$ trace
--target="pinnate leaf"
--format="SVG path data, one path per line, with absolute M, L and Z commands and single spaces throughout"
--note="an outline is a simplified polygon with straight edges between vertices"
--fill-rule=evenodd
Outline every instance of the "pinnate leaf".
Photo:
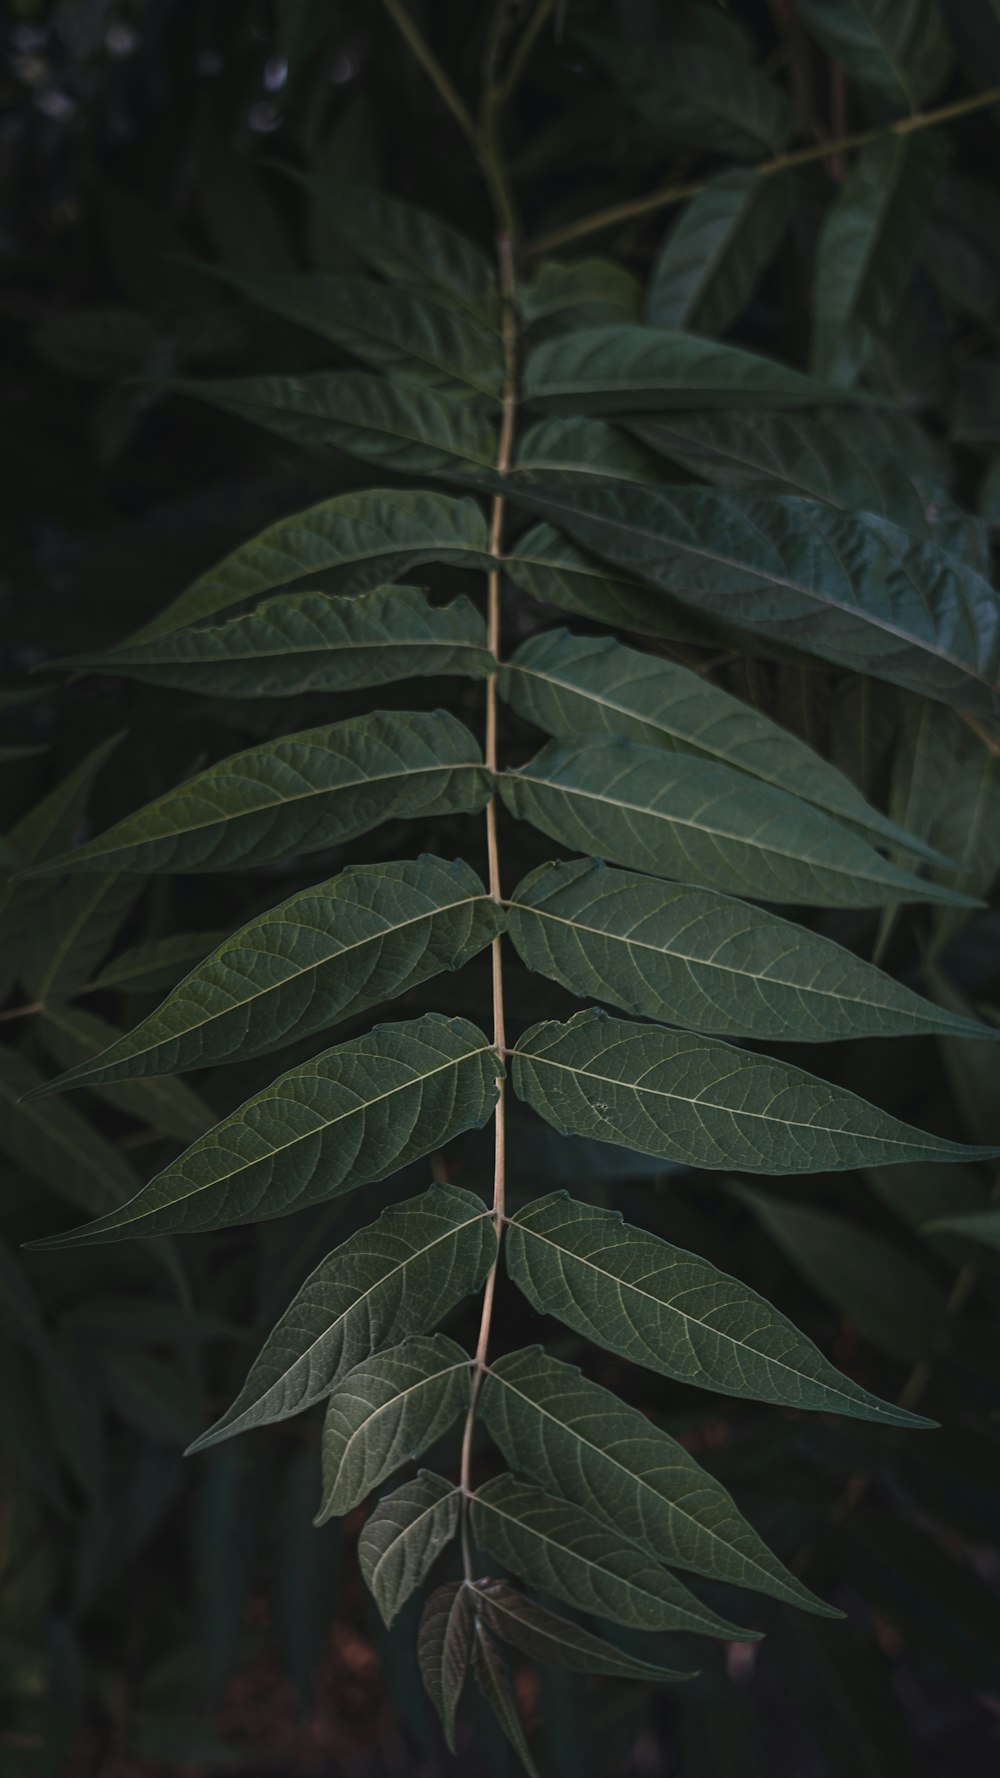
M 323 1496 L 316 1523 L 349 1512 L 393 1471 L 421 1454 L 447 1430 L 470 1401 L 470 1357 L 452 1340 L 441 1334 L 413 1337 L 358 1364 L 340 1381 L 329 1398 L 322 1438 Z
M 267 1339 L 234 1403 L 214 1426 L 195 1441 L 192 1449 L 200 1449 L 240 1432 L 295 1415 L 327 1395 L 343 1374 L 381 1348 L 432 1327 L 465 1295 L 481 1285 L 497 1251 L 491 1216 L 480 1197 L 443 1183 L 413 1199 L 385 1210 L 377 1222 L 349 1237 L 314 1270 Z
M 634 1628 L 655 1631 L 673 1630 L 714 1636 L 753 1637 L 709 1609 L 664 1568 L 650 1564 L 649 1555 L 571 1503 L 509 1475 L 499 1475 L 480 1486 L 471 1503 L 471 1524 L 478 1543 L 495 1559 L 525 1581 L 585 1612 Z
M 693 880 L 719 891 L 785 903 L 838 907 L 871 907 L 902 901 L 943 901 L 968 906 L 970 899 L 916 877 L 883 859 L 864 839 L 849 832 L 825 813 L 770 785 L 754 783 L 733 767 L 681 753 L 669 753 L 612 735 L 605 739 L 551 742 L 525 766 L 500 778 L 501 796 L 512 812 L 571 850 L 601 854 L 610 862 L 636 866 L 660 876 Z
M 440 1552 L 453 1537 L 458 1526 L 461 1496 L 457 1485 L 430 1471 L 420 1470 L 417 1476 L 380 1500 L 367 1519 L 358 1543 L 358 1557 L 363 1577 L 375 1599 L 385 1623 L 389 1626 L 412 1593 L 423 1581 Z
M 482 1033 L 465 1021 L 431 1013 L 417 1020 L 385 1026 L 327 1051 L 283 1075 L 208 1132 L 118 1210 L 42 1245 L 79 1245 L 137 1235 L 216 1228 L 275 1217 L 375 1181 L 444 1144 L 462 1130 L 484 1125 L 495 1105 L 497 1062 Z M 36 1115 L 42 1119 L 52 1108 L 38 1108 Z
M 814 1596 L 781 1563 L 738 1510 L 726 1489 L 679 1444 L 638 1410 L 622 1403 L 613 1393 L 584 1378 L 579 1371 L 534 1346 L 492 1360 L 481 1396 L 481 1415 L 508 1463 L 554 1494 L 563 1497 L 648 1553 L 653 1560 L 774 1597 L 824 1615 L 838 1615 Z
M 129 816 L 81 848 L 37 868 L 46 870 L 211 871 L 270 862 L 292 853 L 319 850 L 364 834 L 388 819 L 478 812 L 490 797 L 491 783 L 474 736 L 458 719 L 440 709 L 434 712 L 375 713 L 268 741 L 217 763 Z
M 580 996 L 650 1018 L 718 1035 L 799 1042 L 824 1042 L 858 1036 L 914 1035 L 945 1029 L 961 1036 L 989 1036 L 990 1028 L 956 1018 L 832 941 L 751 904 L 688 885 L 665 883 L 588 860 L 543 865 L 513 889 L 506 928 L 523 962 Z
M 608 1017 L 590 1010 L 563 1024 L 544 1022 L 530 1029 L 515 1046 L 512 1079 L 515 1091 L 562 1133 L 588 1136 L 698 1168 L 732 1168 L 768 1174 L 801 1174 L 907 1161 L 983 1159 L 996 1152 L 947 1141 L 912 1128 L 851 1093 L 789 1065 L 709 1039 Z
M 454 674 L 483 679 L 492 669 L 484 622 L 468 599 L 435 608 L 415 586 L 381 587 L 352 597 L 337 597 L 318 592 L 291 594 L 261 603 L 253 611 L 218 625 L 175 631 L 145 644 L 125 645 L 107 656 L 79 656 L 69 664 L 216 696 L 282 697 L 301 693 L 342 692 L 417 677 Z
M 176 987 L 158 1009 L 104 1052 L 47 1084 L 48 1091 L 186 1070 L 269 1052 L 287 1042 L 320 1031 L 379 1002 L 388 1001 L 442 970 L 457 968 L 493 940 L 503 917 L 474 872 L 461 860 L 449 862 L 426 855 L 414 861 L 352 867 L 328 881 L 303 890 L 233 933 Z
M 669 1377 L 736 1397 L 768 1401 L 792 1408 L 844 1413 L 890 1425 L 927 1425 L 926 1421 L 882 1401 L 840 1374 L 808 1339 L 760 1295 L 701 1258 L 623 1222 L 620 1213 L 583 1204 L 560 1192 L 537 1200 L 518 1213 L 507 1232 L 506 1261 L 511 1276 L 535 1308 L 557 1317 L 601 1346 Z

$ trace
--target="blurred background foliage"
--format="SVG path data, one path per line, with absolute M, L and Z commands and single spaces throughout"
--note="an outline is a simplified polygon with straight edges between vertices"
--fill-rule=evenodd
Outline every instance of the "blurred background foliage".
M 441 1747 L 411 1659 L 412 1625 L 386 1637 L 345 1553 L 356 1526 L 312 1528 L 318 1432 L 304 1421 L 184 1464 L 181 1449 L 216 1414 L 337 1222 L 338 1237 L 423 1175 L 251 1230 L 66 1253 L 20 1255 L 19 1243 L 102 1208 L 271 1076 L 270 1059 L 183 1082 L 145 1082 L 20 1107 L 27 1084 L 104 1046 L 237 923 L 300 885 L 281 867 L 261 874 L 110 883 L 88 877 L 8 890 L 0 924 L 2 1177 L 0 1774 L 256 1771 L 386 1773 L 443 1770 Z M 167 377 L 309 370 L 337 360 L 327 344 L 247 304 L 212 268 L 347 268 L 350 252 L 276 163 L 368 181 L 439 212 L 488 246 L 491 223 L 480 180 L 439 98 L 376 0 L 7 0 L 0 91 L 4 200 L 0 295 L 7 422 L 0 608 L 0 825 L 6 863 L 43 857 L 144 802 L 209 758 L 329 716 L 329 701 L 223 702 L 96 678 L 63 684 L 25 670 L 131 632 L 213 560 L 276 517 L 373 478 L 337 451 L 294 446 L 163 389 Z M 550 1778 L 625 1773 L 805 1778 L 976 1778 L 1000 1758 L 1000 1518 L 996 1258 L 930 1221 L 985 1207 L 993 1182 L 971 1169 L 900 1168 L 738 1197 L 716 1176 L 673 1175 L 595 1145 L 551 1142 L 535 1125 L 513 1147 L 517 1165 L 550 1187 L 573 1182 L 750 1280 L 869 1388 L 917 1400 L 948 1435 L 900 1435 L 696 1396 L 604 1359 L 608 1379 L 714 1466 L 768 1539 L 850 1614 L 843 1625 L 773 1613 L 766 1645 L 706 1649 L 700 1681 L 670 1696 L 554 1675 L 521 1686 Z M 617 314 L 683 220 L 683 207 L 652 207 L 587 233 L 581 218 L 730 164 L 697 119 L 635 80 L 635 54 L 671 9 L 652 0 L 555 6 L 512 117 L 507 149 L 529 236 L 567 235 L 559 256 L 611 255 L 628 274 L 615 285 Z M 958 118 L 946 135 L 899 306 L 876 332 L 868 379 L 923 423 L 928 462 L 968 513 L 964 546 L 985 562 L 1000 515 L 1000 102 Z M 716 677 L 829 754 L 876 802 L 959 861 L 964 886 L 985 895 L 1000 863 L 998 732 L 864 679 L 740 658 L 721 661 Z M 814 19 L 838 7 L 743 1 L 684 9 L 784 92 L 805 146 L 884 124 L 908 107 L 884 83 L 855 81 Z M 799 1059 L 910 1119 L 981 1143 L 1000 1140 L 996 1061 L 991 1046 L 930 1039 L 832 1046 Z M 850 164 L 834 151 L 798 171 L 771 255 L 720 331 L 797 364 L 808 362 L 822 227 Z M 929 953 L 943 1003 L 1000 1012 L 1000 914 L 987 909 L 961 925 L 921 909 L 880 926 L 876 915 L 823 914 L 816 926 L 911 979 Z M 984 0 L 941 5 L 945 30 L 911 104 L 948 104 L 1000 85 L 1000 9 Z M 460 91 L 474 88 L 492 8 L 465 0 L 411 2 Z M 449 1157 L 450 1176 L 476 1186 L 490 1163 L 473 1137 Z M 486 1735 L 461 1755 L 467 1771 L 508 1770 L 505 1751 Z M 480 962 L 457 979 L 451 1006 L 474 1015 L 485 993 Z M 623 52 L 600 67 L 575 30 L 596 25 Z M 545 988 L 529 986 L 514 1014 L 541 1017 Z M 409 844 L 392 825 L 374 841 L 388 859 Z

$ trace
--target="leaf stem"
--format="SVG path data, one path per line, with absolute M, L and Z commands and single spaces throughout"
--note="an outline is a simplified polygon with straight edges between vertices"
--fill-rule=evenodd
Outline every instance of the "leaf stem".
M 477 142 L 477 132 L 470 112 L 421 32 L 400 0 L 382 0 L 383 5 L 461 128 L 468 141 L 475 147 Z
M 40 1000 L 35 1000 L 0 1012 L 0 1022 L 22 1018 L 45 1010 L 45 1003 Z
M 789 151 L 759 164 L 755 170 L 758 177 L 764 178 L 824 159 L 830 159 L 891 135 L 905 135 L 942 124 L 1000 102 L 1000 86 L 931 110 L 902 117 L 885 127 L 855 132 L 803 148 Z M 644 196 L 610 207 L 545 234 L 526 244 L 524 250 L 527 254 L 536 255 L 554 250 L 580 238 L 629 220 L 650 214 L 700 194 L 707 186 L 702 180 L 666 186 Z

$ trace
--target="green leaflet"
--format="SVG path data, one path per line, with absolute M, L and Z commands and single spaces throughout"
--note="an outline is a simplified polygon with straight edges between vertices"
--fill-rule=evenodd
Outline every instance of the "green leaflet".
M 845 1218 L 812 1206 L 736 1185 L 730 1189 L 750 1208 L 796 1269 L 825 1300 L 857 1326 L 875 1346 L 905 1365 L 927 1355 L 946 1315 L 946 1292 L 928 1265 L 905 1248 Z
M 559 1191 L 530 1204 L 514 1218 L 507 1232 L 506 1261 L 509 1274 L 535 1308 L 555 1316 L 602 1347 L 669 1377 L 740 1398 L 763 1400 L 798 1409 L 839 1412 L 890 1425 L 928 1425 L 927 1421 L 882 1401 L 841 1374 L 804 1335 L 757 1293 L 702 1259 L 623 1222 L 621 1214 L 579 1202 Z
M 388 1627 L 416 1588 L 423 1582 L 439 1553 L 454 1536 L 458 1526 L 461 1495 L 457 1486 L 432 1472 L 422 1469 L 417 1476 L 380 1500 L 369 1515 L 358 1542 L 358 1560 L 364 1580 L 375 1599 L 384 1622 Z
M 494 329 L 463 313 L 424 299 L 413 290 L 402 291 L 363 276 L 223 270 L 217 273 L 251 300 L 306 329 L 319 334 L 385 374 L 413 378 L 446 388 L 458 384 L 481 394 L 498 397 L 504 376 L 501 339 Z
M 948 42 L 937 0 L 800 0 L 799 11 L 803 23 L 849 77 L 876 88 L 896 103 L 913 108 L 936 92 L 946 79 L 950 65 Z
M 677 1442 L 639 1411 L 622 1403 L 613 1393 L 584 1378 L 579 1371 L 534 1346 L 491 1361 L 481 1395 L 481 1415 L 508 1463 L 553 1493 L 575 1504 L 659 1561 L 713 1579 L 763 1593 L 826 1616 L 840 1616 L 795 1579 L 738 1511 L 726 1489 Z
M 694 1674 L 667 1669 L 630 1657 L 607 1642 L 519 1594 L 506 1581 L 485 1579 L 475 1582 L 472 1589 L 487 1625 L 507 1642 L 532 1658 L 554 1667 L 616 1677 L 660 1681 L 690 1679 Z
M 908 459 L 915 443 L 904 416 L 888 411 L 870 409 L 838 415 L 833 423 L 807 415 L 733 410 L 703 414 L 662 414 L 628 419 L 623 424 L 646 444 L 696 476 L 722 488 L 747 489 L 804 496 L 850 511 L 867 511 L 933 540 L 936 528 L 926 509 L 936 512 L 948 504 L 943 494 L 921 496 L 922 483 L 933 484 L 939 467 L 932 462 Z
M 126 645 L 105 656 L 80 656 L 65 664 L 222 697 L 281 697 L 310 692 L 342 692 L 417 677 L 449 675 L 483 678 L 493 669 L 483 619 L 467 598 L 436 608 L 418 587 L 381 587 L 348 598 L 317 592 L 290 594 L 261 603 L 251 612 L 220 624 L 170 632 L 144 644 Z
M 509 810 L 567 847 L 662 876 L 691 880 L 720 891 L 770 901 L 832 907 L 872 907 L 900 901 L 942 901 L 971 906 L 969 899 L 901 871 L 823 812 L 770 785 L 755 783 L 731 767 L 684 754 L 670 754 L 614 735 L 582 743 L 551 741 L 522 769 L 502 775 L 499 789 Z
M 779 177 L 760 178 L 751 170 L 739 169 L 716 174 L 686 207 L 669 231 L 653 266 L 646 302 L 646 320 L 657 327 L 686 329 L 706 336 L 724 333 L 745 307 L 760 277 L 780 245 L 792 218 L 794 188 L 790 180 Z
M 562 413 L 613 414 L 652 409 L 756 406 L 807 407 L 845 398 L 845 391 L 833 389 L 783 365 L 739 348 L 701 339 L 683 331 L 635 324 L 582 329 L 540 343 L 529 356 L 524 379 L 525 398 L 534 406 Z
M 378 713 L 286 736 L 233 755 L 166 793 L 77 850 L 37 868 L 43 870 L 212 871 L 264 863 L 296 853 L 320 850 L 356 837 L 391 819 L 479 812 L 490 797 L 491 783 L 473 734 L 448 712 Z
M 314 372 L 301 375 L 212 380 L 172 379 L 170 390 L 210 404 L 279 435 L 308 446 L 332 446 L 397 474 L 432 475 L 460 467 L 491 465 L 495 461 L 497 428 L 474 404 L 438 390 L 357 372 Z
M 585 493 L 529 486 L 508 478 L 511 497 L 558 522 L 577 541 L 631 576 L 642 578 L 702 613 L 736 623 L 755 634 L 987 715 L 992 712 L 1000 669 L 1000 600 L 985 579 L 935 546 L 870 513 L 847 514 L 799 497 L 648 488 L 619 484 Z
M 315 1523 L 349 1512 L 393 1471 L 421 1454 L 448 1430 L 470 1400 L 471 1358 L 452 1339 L 439 1335 L 413 1337 L 356 1365 L 330 1394 L 322 1435 L 323 1496 Z
M 505 563 L 506 571 L 514 583 L 542 603 L 548 603 L 560 609 L 643 634 L 685 641 L 715 643 L 719 633 L 698 621 L 697 616 L 635 577 L 614 573 L 548 525 L 537 525 L 522 537 Z
M 42 1083 L 42 1077 L 25 1056 L 5 1044 L 0 1050 L 0 1152 L 56 1196 L 98 1217 L 135 1191 L 138 1179 L 125 1157 L 70 1106 L 42 1106 L 22 1102 L 25 1096 Z
M 431 1013 L 413 1021 L 380 1026 L 368 1034 L 335 1047 L 284 1074 L 209 1131 L 116 1211 L 40 1245 L 81 1245 L 134 1235 L 223 1227 L 277 1216 L 378 1180 L 450 1140 L 462 1130 L 484 1125 L 496 1103 L 497 1060 L 481 1033 L 465 1021 Z M 40 1120 L 52 1114 L 47 1106 L 34 1113 Z
M 143 941 L 127 949 L 106 964 L 87 986 L 86 992 L 114 989 L 126 994 L 156 992 L 171 987 L 191 963 L 201 959 L 229 935 L 227 931 L 215 930 L 175 934 L 163 939 Z
M 365 263 L 396 286 L 421 293 L 493 325 L 499 317 L 499 299 L 492 262 L 471 240 L 433 214 L 387 196 L 384 192 L 359 180 L 341 180 L 305 175 L 289 165 L 280 169 L 307 191 L 338 232 Z
M 20 973 L 28 998 L 52 1005 L 74 997 L 85 987 L 103 959 L 116 933 L 142 891 L 142 885 L 126 877 L 113 874 L 83 878 L 73 876 L 33 889 L 31 896 L 29 956 Z
M 598 325 L 614 321 L 639 321 L 643 288 L 635 276 L 613 260 L 592 257 L 573 261 L 542 260 L 533 276 L 521 282 L 518 293 L 519 312 L 527 325 L 551 331 Z
M 951 1142 L 914 1129 L 854 1095 L 791 1066 L 708 1039 L 608 1017 L 594 1010 L 580 1013 L 564 1025 L 549 1020 L 532 1027 L 514 1048 L 513 1089 L 561 1133 L 585 1135 L 697 1168 L 729 1168 L 775 1175 L 841 1170 L 900 1161 L 986 1159 L 996 1151 Z
M 542 865 L 513 889 L 506 928 L 523 962 L 586 1000 L 596 1000 L 631 1013 L 722 1036 L 801 1042 L 826 1042 L 860 1036 L 916 1035 L 946 1028 L 961 1036 L 990 1036 L 990 1027 L 958 1020 L 834 942 L 760 908 L 697 887 L 665 883 L 588 860 Z
M 649 1555 L 570 1502 L 505 1474 L 483 1483 L 471 1501 L 471 1524 L 477 1541 L 487 1553 L 520 1578 L 584 1612 L 634 1628 L 754 1639 L 754 1632 L 744 1631 L 707 1608 L 667 1570 L 650 1564 Z
M 611 638 L 581 637 L 559 629 L 542 633 L 524 642 L 501 672 L 500 692 L 520 714 L 552 736 L 569 739 L 602 731 L 622 735 L 643 745 L 687 752 L 726 764 L 835 815 L 851 825 L 926 857 L 929 851 L 920 837 L 909 835 L 868 804 L 850 781 L 793 734 L 688 668 L 621 645 Z
M 474 1614 L 471 1590 L 465 1582 L 448 1584 L 435 1590 L 429 1597 L 422 1616 L 418 1640 L 418 1659 L 422 1678 L 441 1720 L 447 1746 L 455 1752 L 455 1716 L 467 1671 L 474 1624 Z
M 862 149 L 825 220 L 818 247 L 814 291 L 813 369 L 817 376 L 839 384 L 851 384 L 866 365 L 873 345 L 888 336 L 929 226 L 931 201 L 945 158 L 941 138 L 928 131 L 922 135 L 886 136 Z
M 216 1119 L 207 1104 L 184 1083 L 170 1078 L 151 1081 L 117 1081 L 111 1085 L 88 1083 L 97 1096 L 118 1110 L 136 1118 L 161 1135 L 187 1143 L 205 1132 Z M 86 1069 L 92 1058 L 120 1039 L 119 1027 L 81 1007 L 53 1007 L 41 1014 L 41 1035 L 48 1051 L 60 1067 Z
M 681 17 L 669 41 L 620 42 L 586 29 L 573 32 L 655 132 L 681 144 L 712 153 L 755 159 L 779 150 L 793 131 L 794 115 L 786 95 L 743 58 L 742 47 L 687 28 L 688 20 Z M 708 8 L 690 9 L 701 21 Z
M 534 423 L 526 430 L 517 450 L 516 461 L 510 473 L 516 476 L 529 478 L 540 473 L 544 482 L 570 486 L 620 479 L 635 482 L 656 483 L 659 479 L 655 459 L 614 426 L 605 422 L 579 417 L 554 417 Z
M 442 970 L 457 968 L 491 942 L 502 923 L 502 914 L 472 870 L 460 860 L 449 863 L 426 855 L 414 861 L 351 867 L 333 879 L 301 891 L 232 934 L 175 988 L 161 1006 L 105 1052 L 49 1083 L 49 1090 L 169 1073 L 269 1052 L 294 1038 L 306 1037 L 381 1001 L 388 1001 Z
M 433 1327 L 461 1298 L 482 1284 L 496 1254 L 496 1237 L 488 1209 L 479 1197 L 449 1185 L 436 1185 L 420 1196 L 386 1209 L 376 1223 L 355 1233 L 317 1266 L 268 1337 L 234 1403 L 214 1426 L 194 1441 L 191 1450 L 202 1449 L 232 1435 L 297 1414 L 329 1393 L 344 1373 L 385 1346 Z
M 354 594 L 392 580 L 423 563 L 434 561 L 489 569 L 487 523 L 478 502 L 470 498 L 457 499 L 438 493 L 389 489 L 346 493 L 272 524 L 202 576 L 129 640 L 143 643 L 306 577 L 322 574 L 323 591 Z
M 515 1694 L 509 1671 L 500 1651 L 480 1616 L 474 1619 L 473 1665 L 479 1690 L 489 1705 L 529 1778 L 541 1778 L 532 1758 L 518 1712 Z

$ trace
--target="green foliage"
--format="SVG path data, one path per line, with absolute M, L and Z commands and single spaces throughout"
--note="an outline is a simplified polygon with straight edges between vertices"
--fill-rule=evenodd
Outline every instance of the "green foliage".
M 34 1249 L 22 1265 L 0 1250 L 0 1300 L 15 1355 L 3 1399 L 16 1485 L 16 1602 L 52 1638 L 116 1589 L 189 1487 L 202 1688 L 216 1696 L 241 1659 L 261 1540 L 274 1533 L 274 1616 L 301 1684 L 315 1668 L 345 1544 L 328 1523 L 370 1507 L 356 1547 L 362 1577 L 408 1669 L 418 1605 L 417 1664 L 450 1748 L 461 1745 L 468 1670 L 521 1766 L 535 1773 L 522 1667 L 688 1689 L 685 1722 L 706 1708 L 688 1637 L 754 1642 L 775 1625 L 778 1663 L 803 1663 L 785 1613 L 806 1612 L 834 1694 L 879 1691 L 840 1617 L 830 1539 L 872 1615 L 993 1683 L 981 1583 L 953 1549 L 975 1515 L 958 1480 L 935 1492 L 909 1451 L 959 1430 L 986 1471 L 995 1460 L 996 1043 L 1000 608 L 967 461 L 975 427 L 956 456 L 913 362 L 926 358 L 927 251 L 947 159 L 943 134 L 897 112 L 926 103 L 948 75 L 941 9 L 930 0 L 800 0 L 796 30 L 764 61 L 737 9 L 553 7 L 497 11 L 475 120 L 444 66 L 475 61 L 413 40 L 418 12 L 392 0 L 382 47 L 394 82 L 425 82 L 459 178 L 485 174 L 472 205 L 443 170 L 440 207 L 421 149 L 412 203 L 313 153 L 306 121 L 241 217 L 225 214 L 226 161 L 204 176 L 206 256 L 159 247 L 176 283 L 109 343 L 142 364 L 141 393 L 282 472 L 282 492 L 158 590 L 51 640 L 74 763 L 53 789 L 30 744 L 5 756 L 19 783 L 4 843 L 0 1089 L 13 1237 Z M 573 85 L 644 165 L 679 147 L 683 180 L 589 220 L 556 175 L 603 127 L 566 110 L 508 157 L 501 140 L 531 56 L 541 99 Z M 317 45 L 340 27 L 309 6 L 278 8 L 292 113 Z M 830 56 L 864 127 L 841 145 L 800 111 Z M 190 343 L 205 286 L 251 326 L 250 352 Z M 50 1577 L 34 1554 L 46 1517 L 73 1532 Z M 165 1721 L 152 1687 L 131 1712 L 154 1755 Z M 284 207 L 333 248 L 302 265 Z M 93 741 L 111 703 L 142 742 Z M 609 255 L 562 258 L 562 245 L 613 229 Z M 525 233 L 534 174 L 559 186 Z M 897 1537 L 876 1534 L 884 1499 L 905 1501 Z M 48 364 L 79 360 L 52 330 L 39 337 Z M 316 1452 L 297 1417 L 324 1404 Z

